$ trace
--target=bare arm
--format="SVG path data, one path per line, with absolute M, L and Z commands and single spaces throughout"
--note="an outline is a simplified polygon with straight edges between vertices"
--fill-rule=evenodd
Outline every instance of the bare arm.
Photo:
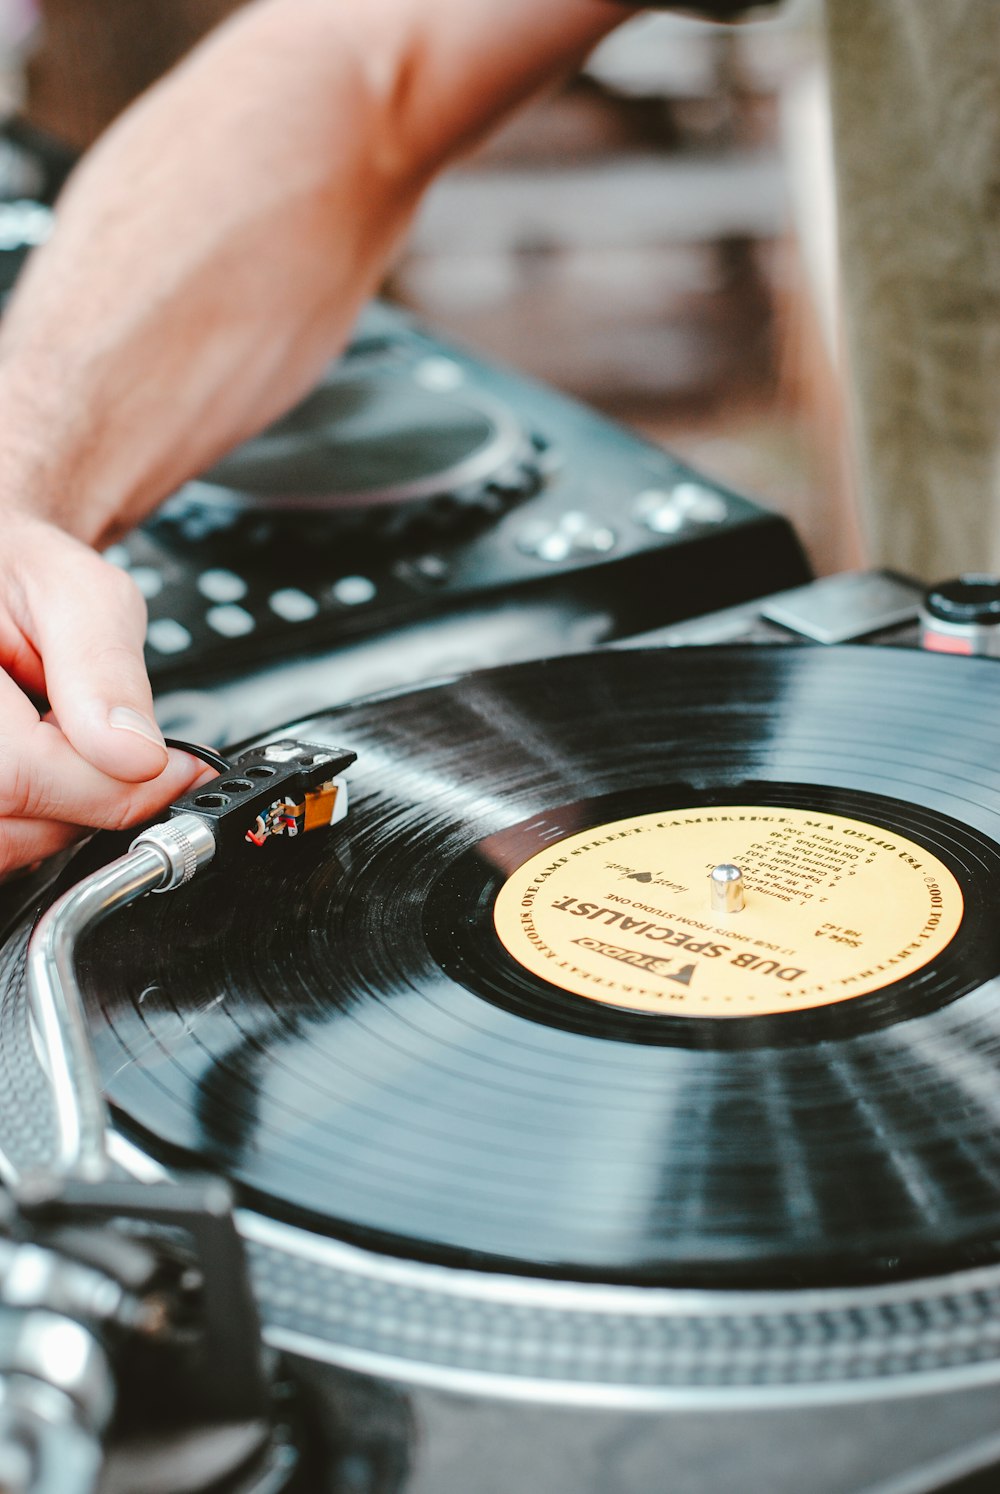
M 117 707 L 150 717 L 151 700 L 141 661 L 142 609 L 127 583 L 84 547 L 137 520 L 179 483 L 292 403 L 340 344 L 435 171 L 549 78 L 567 68 L 628 12 L 605 0 L 259 0 L 215 34 L 116 124 L 77 173 L 60 204 L 58 231 L 27 272 L 0 331 L 0 665 L 0 871 L 53 849 L 72 825 L 118 823 L 168 801 L 194 769 L 137 731 L 132 717 L 108 720 Z M 21 688 L 49 696 L 57 723 L 39 721 Z

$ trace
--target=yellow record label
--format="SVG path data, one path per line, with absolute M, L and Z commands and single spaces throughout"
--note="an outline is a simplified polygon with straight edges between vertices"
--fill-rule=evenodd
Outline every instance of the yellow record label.
M 559 841 L 522 864 L 507 880 L 495 901 L 495 926 L 502 944 L 523 967 L 560 989 L 604 1004 L 674 1016 L 729 1018 L 811 1009 L 875 991 L 927 965 L 952 941 L 964 915 L 961 889 L 947 866 L 919 845 L 879 826 L 831 814 L 781 807 L 729 806 L 649 814 L 612 822 Z M 734 863 L 743 873 L 745 904 L 740 912 L 713 912 L 710 877 L 713 867 Z

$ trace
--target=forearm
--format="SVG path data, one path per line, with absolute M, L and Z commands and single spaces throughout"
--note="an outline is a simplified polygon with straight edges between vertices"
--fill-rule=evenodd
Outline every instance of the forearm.
M 29 269 L 0 334 L 0 504 L 53 518 L 88 541 L 138 517 L 180 482 L 286 407 L 311 382 L 346 333 L 359 303 L 370 293 L 424 186 L 437 167 L 560 68 L 567 66 L 623 16 L 620 5 L 584 0 L 261 0 L 233 20 L 125 116 L 83 166 L 60 204 L 58 232 Z

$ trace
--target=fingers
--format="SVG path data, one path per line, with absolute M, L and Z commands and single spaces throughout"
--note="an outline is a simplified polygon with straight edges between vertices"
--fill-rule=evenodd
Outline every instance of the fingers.
M 0 818 L 50 820 L 94 828 L 118 828 L 155 813 L 181 794 L 206 771 L 203 763 L 182 752 L 163 753 L 164 771 L 142 783 L 127 783 L 101 771 L 81 756 L 52 718 L 43 721 L 10 679 L 0 675 Z
M 18 630 L 0 612 L 0 659 L 5 670 L 22 690 L 40 699 L 44 697 L 45 689 L 44 669 L 38 652 Z
M 84 833 L 80 827 L 48 821 L 14 819 L 0 821 L 0 881 L 15 871 L 28 867 L 63 850 Z
M 0 557 L 0 877 L 61 850 L 85 828 L 124 828 L 156 815 L 195 784 L 215 776 L 202 762 L 181 752 L 168 752 L 154 720 L 151 694 L 142 658 L 146 608 L 132 582 L 85 547 L 49 525 L 19 516 L 9 523 Z M 28 695 L 47 696 L 53 711 L 43 721 Z
M 217 775 L 202 763 L 183 753 L 171 752 L 168 767 L 157 780 L 137 788 L 123 788 L 122 783 L 115 783 L 118 792 L 113 811 L 107 821 L 107 828 L 124 828 L 148 819 L 197 783 L 207 782 Z M 0 882 L 15 872 L 62 851 L 88 831 L 84 825 L 51 819 L 0 817 Z
M 142 656 L 146 616 L 144 602 L 130 579 L 81 544 L 48 528 L 43 565 L 21 560 L 20 589 L 28 616 L 19 622 L 44 662 L 45 690 L 64 736 L 81 757 L 102 775 L 126 782 L 155 780 L 167 768 L 167 750 L 154 717 L 151 691 Z

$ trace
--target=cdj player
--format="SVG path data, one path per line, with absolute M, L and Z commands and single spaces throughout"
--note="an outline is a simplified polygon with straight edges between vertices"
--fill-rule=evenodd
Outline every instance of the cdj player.
M 149 616 L 146 659 L 167 733 L 217 743 L 234 740 L 311 709 L 444 674 L 590 647 L 799 584 L 811 573 L 788 522 L 565 396 L 438 339 L 402 311 L 377 302 L 364 311 L 349 347 L 313 392 L 281 420 L 174 494 L 144 526 L 110 549 L 107 557 L 128 571 L 146 599 Z M 52 229 L 51 197 L 65 174 L 65 159 L 48 141 L 8 125 L 3 142 L 18 168 L 0 179 L 0 297 L 13 286 L 26 256 Z
M 109 552 L 143 590 L 149 610 L 147 663 L 160 699 L 160 721 L 172 734 L 231 741 L 305 710 L 437 675 L 588 647 L 799 583 L 810 573 L 788 522 L 556 392 L 442 342 L 397 310 L 376 304 L 366 311 L 350 346 L 317 390 L 290 414 L 171 498 L 145 526 Z

